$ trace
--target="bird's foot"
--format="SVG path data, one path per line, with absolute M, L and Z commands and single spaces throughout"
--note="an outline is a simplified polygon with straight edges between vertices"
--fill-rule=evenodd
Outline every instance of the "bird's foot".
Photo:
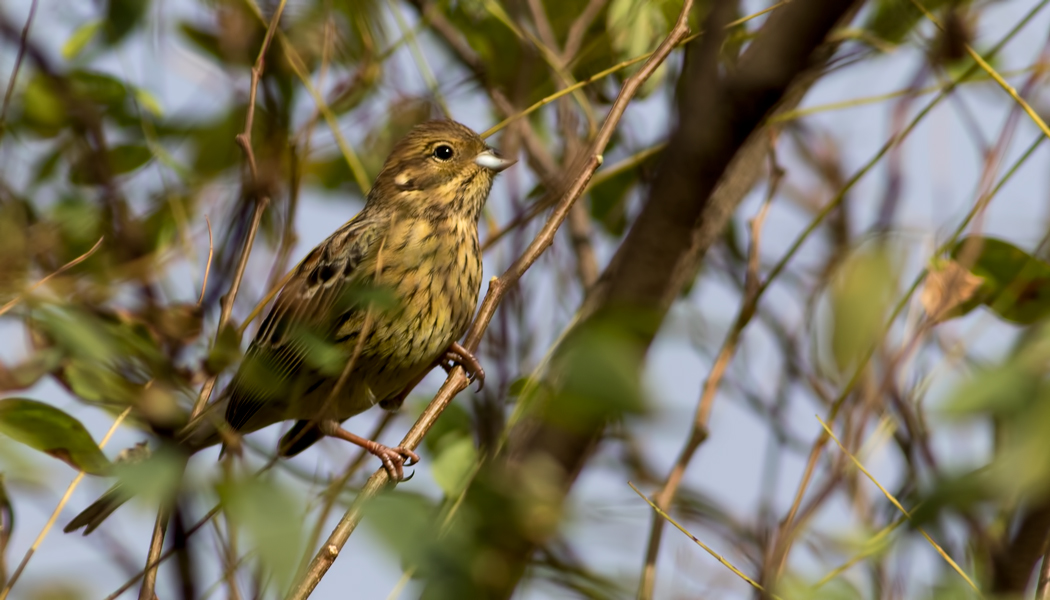
M 449 347 L 439 363 L 446 372 L 450 372 L 453 367 L 457 365 L 462 367 L 467 374 L 470 382 L 477 381 L 479 393 L 483 388 L 485 379 L 485 372 L 476 356 L 457 342 L 453 342 Z
M 401 482 L 411 480 L 411 474 L 407 479 L 404 475 L 404 467 L 417 464 L 420 460 L 419 455 L 411 450 L 401 447 L 392 448 L 369 439 L 357 435 L 345 430 L 336 421 L 326 421 L 321 424 L 321 430 L 325 435 L 344 440 L 359 446 L 379 458 L 391 479 L 395 482 Z

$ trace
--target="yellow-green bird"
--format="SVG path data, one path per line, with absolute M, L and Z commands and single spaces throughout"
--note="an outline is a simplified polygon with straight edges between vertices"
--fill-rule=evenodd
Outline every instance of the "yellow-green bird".
M 362 211 L 309 253 L 285 285 L 253 340 L 236 375 L 221 396 L 177 435 L 183 447 L 191 452 L 222 442 L 224 428 L 246 434 L 285 420 L 298 421 L 278 445 L 282 456 L 297 454 L 325 435 L 358 444 L 380 458 L 393 479 L 403 479 L 403 466 L 419 460 L 409 449 L 387 447 L 344 430 L 341 422 L 377 404 L 396 409 L 410 389 L 435 365 L 460 364 L 481 384 L 485 375 L 475 357 L 457 343 L 468 327 L 476 307 L 483 270 L 476 225 L 497 173 L 515 162 L 503 158 L 472 130 L 454 121 L 442 120 L 419 124 L 396 144 L 375 182 Z M 66 533 L 84 527 L 87 535 L 129 497 L 118 485 L 68 523 Z

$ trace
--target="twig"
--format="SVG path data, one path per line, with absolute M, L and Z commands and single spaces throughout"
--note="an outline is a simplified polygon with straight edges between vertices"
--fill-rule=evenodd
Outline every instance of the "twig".
M 197 304 L 199 308 L 202 305 L 207 287 L 214 250 L 213 243 L 213 233 L 209 218 L 206 215 L 205 218 L 209 235 L 209 250 L 199 299 Z
M 765 596 L 778 600 L 783 600 L 779 596 L 767 592 L 764 587 L 741 571 L 683 527 L 655 503 L 644 494 L 632 483 L 628 481 L 628 485 L 644 500 L 649 504 L 660 518 L 669 522 L 698 545 L 731 571 Z
M 32 285 L 0 308 L 0 315 L 3 315 L 16 305 L 28 295 L 38 288 L 43 285 L 56 276 L 83 262 L 97 251 L 104 239 L 104 236 L 97 241 L 93 247 L 83 254 L 67 263 L 53 272 Z
M 737 349 L 740 336 L 755 315 L 761 290 L 759 269 L 760 245 L 762 227 L 783 174 L 771 145 L 770 156 L 770 175 L 767 196 L 757 215 L 751 222 L 751 240 L 743 299 L 736 318 L 725 339 L 718 355 L 704 384 L 694 417 L 693 428 L 663 486 L 655 496 L 660 512 L 669 510 L 688 466 L 699 447 L 708 438 L 708 423 L 714 400 L 722 379 Z M 639 586 L 638 599 L 652 598 L 655 584 L 656 564 L 665 520 L 654 516 L 651 524 L 645 562 Z
M 828 436 L 838 445 L 841 450 L 865 476 L 869 478 L 895 507 L 906 517 L 910 519 L 911 515 L 890 492 L 883 487 L 877 480 L 849 450 L 840 442 L 831 429 L 820 417 L 816 416 Z M 959 573 L 975 592 L 982 597 L 979 589 L 973 581 L 959 566 L 927 533 L 922 527 L 915 527 L 923 536 L 954 570 Z
M 66 491 L 43 528 L 25 555 L 0 593 L 0 600 L 5 600 L 29 561 L 41 544 L 55 522 L 74 491 L 86 473 L 81 469 L 69 485 Z M 103 449 L 119 426 L 131 411 L 131 407 L 128 407 L 117 417 L 99 444 L 99 450 Z
M 663 62 L 674 48 L 688 33 L 687 17 L 692 6 L 692 0 L 685 0 L 679 18 L 669 34 L 639 71 L 626 80 L 595 139 L 586 154 L 586 160 L 578 167 L 569 187 L 552 212 L 543 228 L 520 257 L 499 278 L 492 280 L 478 314 L 465 340 L 464 347 L 472 352 L 477 349 L 479 342 L 503 297 L 540 256 L 553 242 L 556 232 L 602 162 L 602 155 L 628 105 L 640 87 Z M 289 600 L 305 600 L 331 566 L 349 537 L 361 520 L 361 507 L 387 484 L 389 477 L 385 469 L 379 469 L 369 479 L 351 506 L 312 561 L 307 571 L 288 596 Z M 434 398 L 399 445 L 407 449 L 415 449 L 427 432 L 455 395 L 467 387 L 468 381 L 462 368 L 455 367 Z
M 18 51 L 10 78 L 5 93 L 2 106 L 0 109 L 0 139 L 1 141 L 6 130 L 6 118 L 10 102 L 26 51 L 28 34 L 32 24 L 38 4 L 38 0 L 32 0 L 27 18 L 21 33 Z

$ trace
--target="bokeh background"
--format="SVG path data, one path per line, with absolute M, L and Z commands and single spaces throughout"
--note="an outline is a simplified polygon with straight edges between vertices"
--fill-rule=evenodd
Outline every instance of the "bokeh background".
M 808 236 L 763 295 L 715 396 L 706 439 L 689 465 L 670 514 L 726 560 L 785 597 L 962 598 L 975 593 L 910 524 L 878 536 L 901 515 L 832 442 L 820 453 L 804 506 L 811 507 L 778 580 L 770 577 L 768 549 L 794 498 L 828 409 L 848 385 L 863 344 L 876 348 L 834 427 L 870 472 L 910 510 L 922 504 L 923 527 L 985 591 L 992 589 L 996 549 L 1006 546 L 1046 488 L 1045 442 L 1041 442 L 1042 290 L 1037 276 L 1031 318 L 984 305 L 936 323 L 910 283 L 934 263 L 968 214 L 1016 162 L 1020 164 L 964 233 L 1006 240 L 1040 265 L 1047 255 L 1048 157 L 1038 125 L 982 70 L 951 92 L 846 192 L 839 208 L 807 234 L 819 211 L 950 82 L 974 65 L 962 47 L 984 52 L 1011 35 L 989 64 L 1041 111 L 1050 13 L 1032 0 L 927 4 L 950 28 L 946 34 L 905 1 L 859 2 L 853 18 L 833 31 L 837 50 L 801 103 L 774 116 L 776 179 L 766 169 L 665 319 L 641 366 L 641 394 L 614 419 L 568 495 L 556 532 L 535 553 L 515 598 L 631 597 L 637 593 L 654 512 L 627 484 L 654 495 L 689 437 L 701 391 L 742 303 L 751 221 L 771 199 L 757 254 L 763 278 L 804 234 Z M 197 395 L 205 357 L 221 366 L 237 362 L 236 341 L 214 342 L 220 295 L 227 291 L 259 189 L 271 197 L 232 316 L 238 326 L 287 270 L 358 209 L 392 142 L 416 121 L 447 115 L 481 132 L 566 85 L 656 48 L 682 8 L 679 1 L 508 2 L 288 1 L 261 83 L 253 140 L 261 177 L 250 185 L 236 136 L 242 130 L 253 64 L 275 4 L 236 0 L 183 0 L 68 2 L 8 0 L 1 7 L 0 82 L 12 80 L 26 19 L 30 52 L 22 60 L 0 131 L 0 300 L 5 302 L 106 237 L 91 258 L 29 294 L 0 319 L 5 396 L 39 399 L 76 417 L 98 441 L 125 405 L 141 402 L 142 374 L 115 371 L 125 382 L 90 376 L 101 335 L 135 335 L 135 322 L 153 326 L 153 361 L 169 360 L 170 401 L 186 408 Z M 628 107 L 578 216 L 504 300 L 480 347 L 488 378 L 484 392 L 463 391 L 428 438 L 414 477 L 367 516 L 313 594 L 318 598 L 417 598 L 443 565 L 412 547 L 445 548 L 453 564 L 460 545 L 429 538 L 445 498 L 458 496 L 480 447 L 484 453 L 582 303 L 587 289 L 619 248 L 660 172 L 660 149 L 676 126 L 675 94 L 686 52 L 678 48 Z M 270 470 L 256 488 L 241 474 L 263 465 L 282 430 L 275 427 L 251 436 L 246 464 L 223 468 L 216 449 L 193 458 L 180 505 L 192 524 L 216 502 L 216 481 L 251 490 L 235 534 L 222 516 L 191 538 L 193 597 L 281 597 L 316 528 L 326 536 L 377 463 L 367 458 L 320 524 L 321 491 L 357 453 L 333 440 Z M 522 219 L 549 192 L 600 123 L 629 68 L 594 82 L 499 131 L 491 142 L 522 161 L 499 177 L 480 227 L 481 240 L 517 223 L 485 251 L 485 279 L 502 274 L 537 232 L 545 216 Z M 61 534 L 60 527 L 113 481 L 89 476 L 80 484 L 11 592 L 13 598 L 100 598 L 114 591 L 145 565 L 158 498 L 131 502 L 90 537 Z M 10 574 L 44 527 L 77 470 L 0 435 L 0 466 L 12 519 L 2 558 Z M 653 598 L 740 598 L 759 592 L 669 526 L 663 533 Z M 439 370 L 422 382 L 380 438 L 395 445 L 444 380 Z M 730 28 L 720 55 L 728 70 L 770 16 L 764 14 Z M 546 27 L 564 51 L 581 14 L 594 10 L 562 75 L 543 50 Z M 44 356 L 28 325 L 84 328 L 80 338 L 58 342 L 59 356 Z M 216 249 L 197 336 L 180 316 L 197 302 L 209 250 L 208 218 Z M 171 561 L 160 569 L 157 598 L 186 597 L 185 574 Z M 104 449 L 108 457 L 151 436 L 128 420 Z M 434 10 L 485 67 L 468 64 L 424 11 Z M 333 120 L 328 122 L 284 52 L 294 48 Z M 100 144 L 94 133 L 104 134 L 111 172 L 101 177 L 91 166 Z M 349 422 L 362 435 L 384 417 L 378 408 Z M 760 13 L 772 4 L 748 1 L 733 6 L 738 17 Z M 92 109 L 75 115 L 56 80 Z M 826 574 L 859 554 L 857 564 L 817 587 Z M 333 132 L 338 131 L 361 165 L 354 171 Z M 690 23 L 698 31 L 710 6 L 700 2 Z M 899 300 L 904 308 L 882 336 L 882 323 Z M 120 324 L 101 334 L 94 321 Z

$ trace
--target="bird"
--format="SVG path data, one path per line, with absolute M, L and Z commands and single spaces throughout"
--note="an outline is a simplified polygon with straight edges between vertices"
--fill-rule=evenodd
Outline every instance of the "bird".
M 387 409 L 397 409 L 409 392 L 434 366 L 462 366 L 472 381 L 484 384 L 484 372 L 477 358 L 459 343 L 473 318 L 480 290 L 482 263 L 477 224 L 497 174 L 517 162 L 504 158 L 469 127 L 451 120 L 433 120 L 414 126 L 393 148 L 367 196 L 364 208 L 305 256 L 281 290 L 249 346 L 243 361 L 222 394 L 174 435 L 178 446 L 189 454 L 249 433 L 289 419 L 297 421 L 278 443 L 278 456 L 294 456 L 325 436 L 347 440 L 378 457 L 393 480 L 403 480 L 403 467 L 418 463 L 420 457 L 408 448 L 392 448 L 349 432 L 340 423 L 378 404 Z M 83 527 L 86 536 L 130 496 L 119 483 L 65 526 L 67 533 Z

